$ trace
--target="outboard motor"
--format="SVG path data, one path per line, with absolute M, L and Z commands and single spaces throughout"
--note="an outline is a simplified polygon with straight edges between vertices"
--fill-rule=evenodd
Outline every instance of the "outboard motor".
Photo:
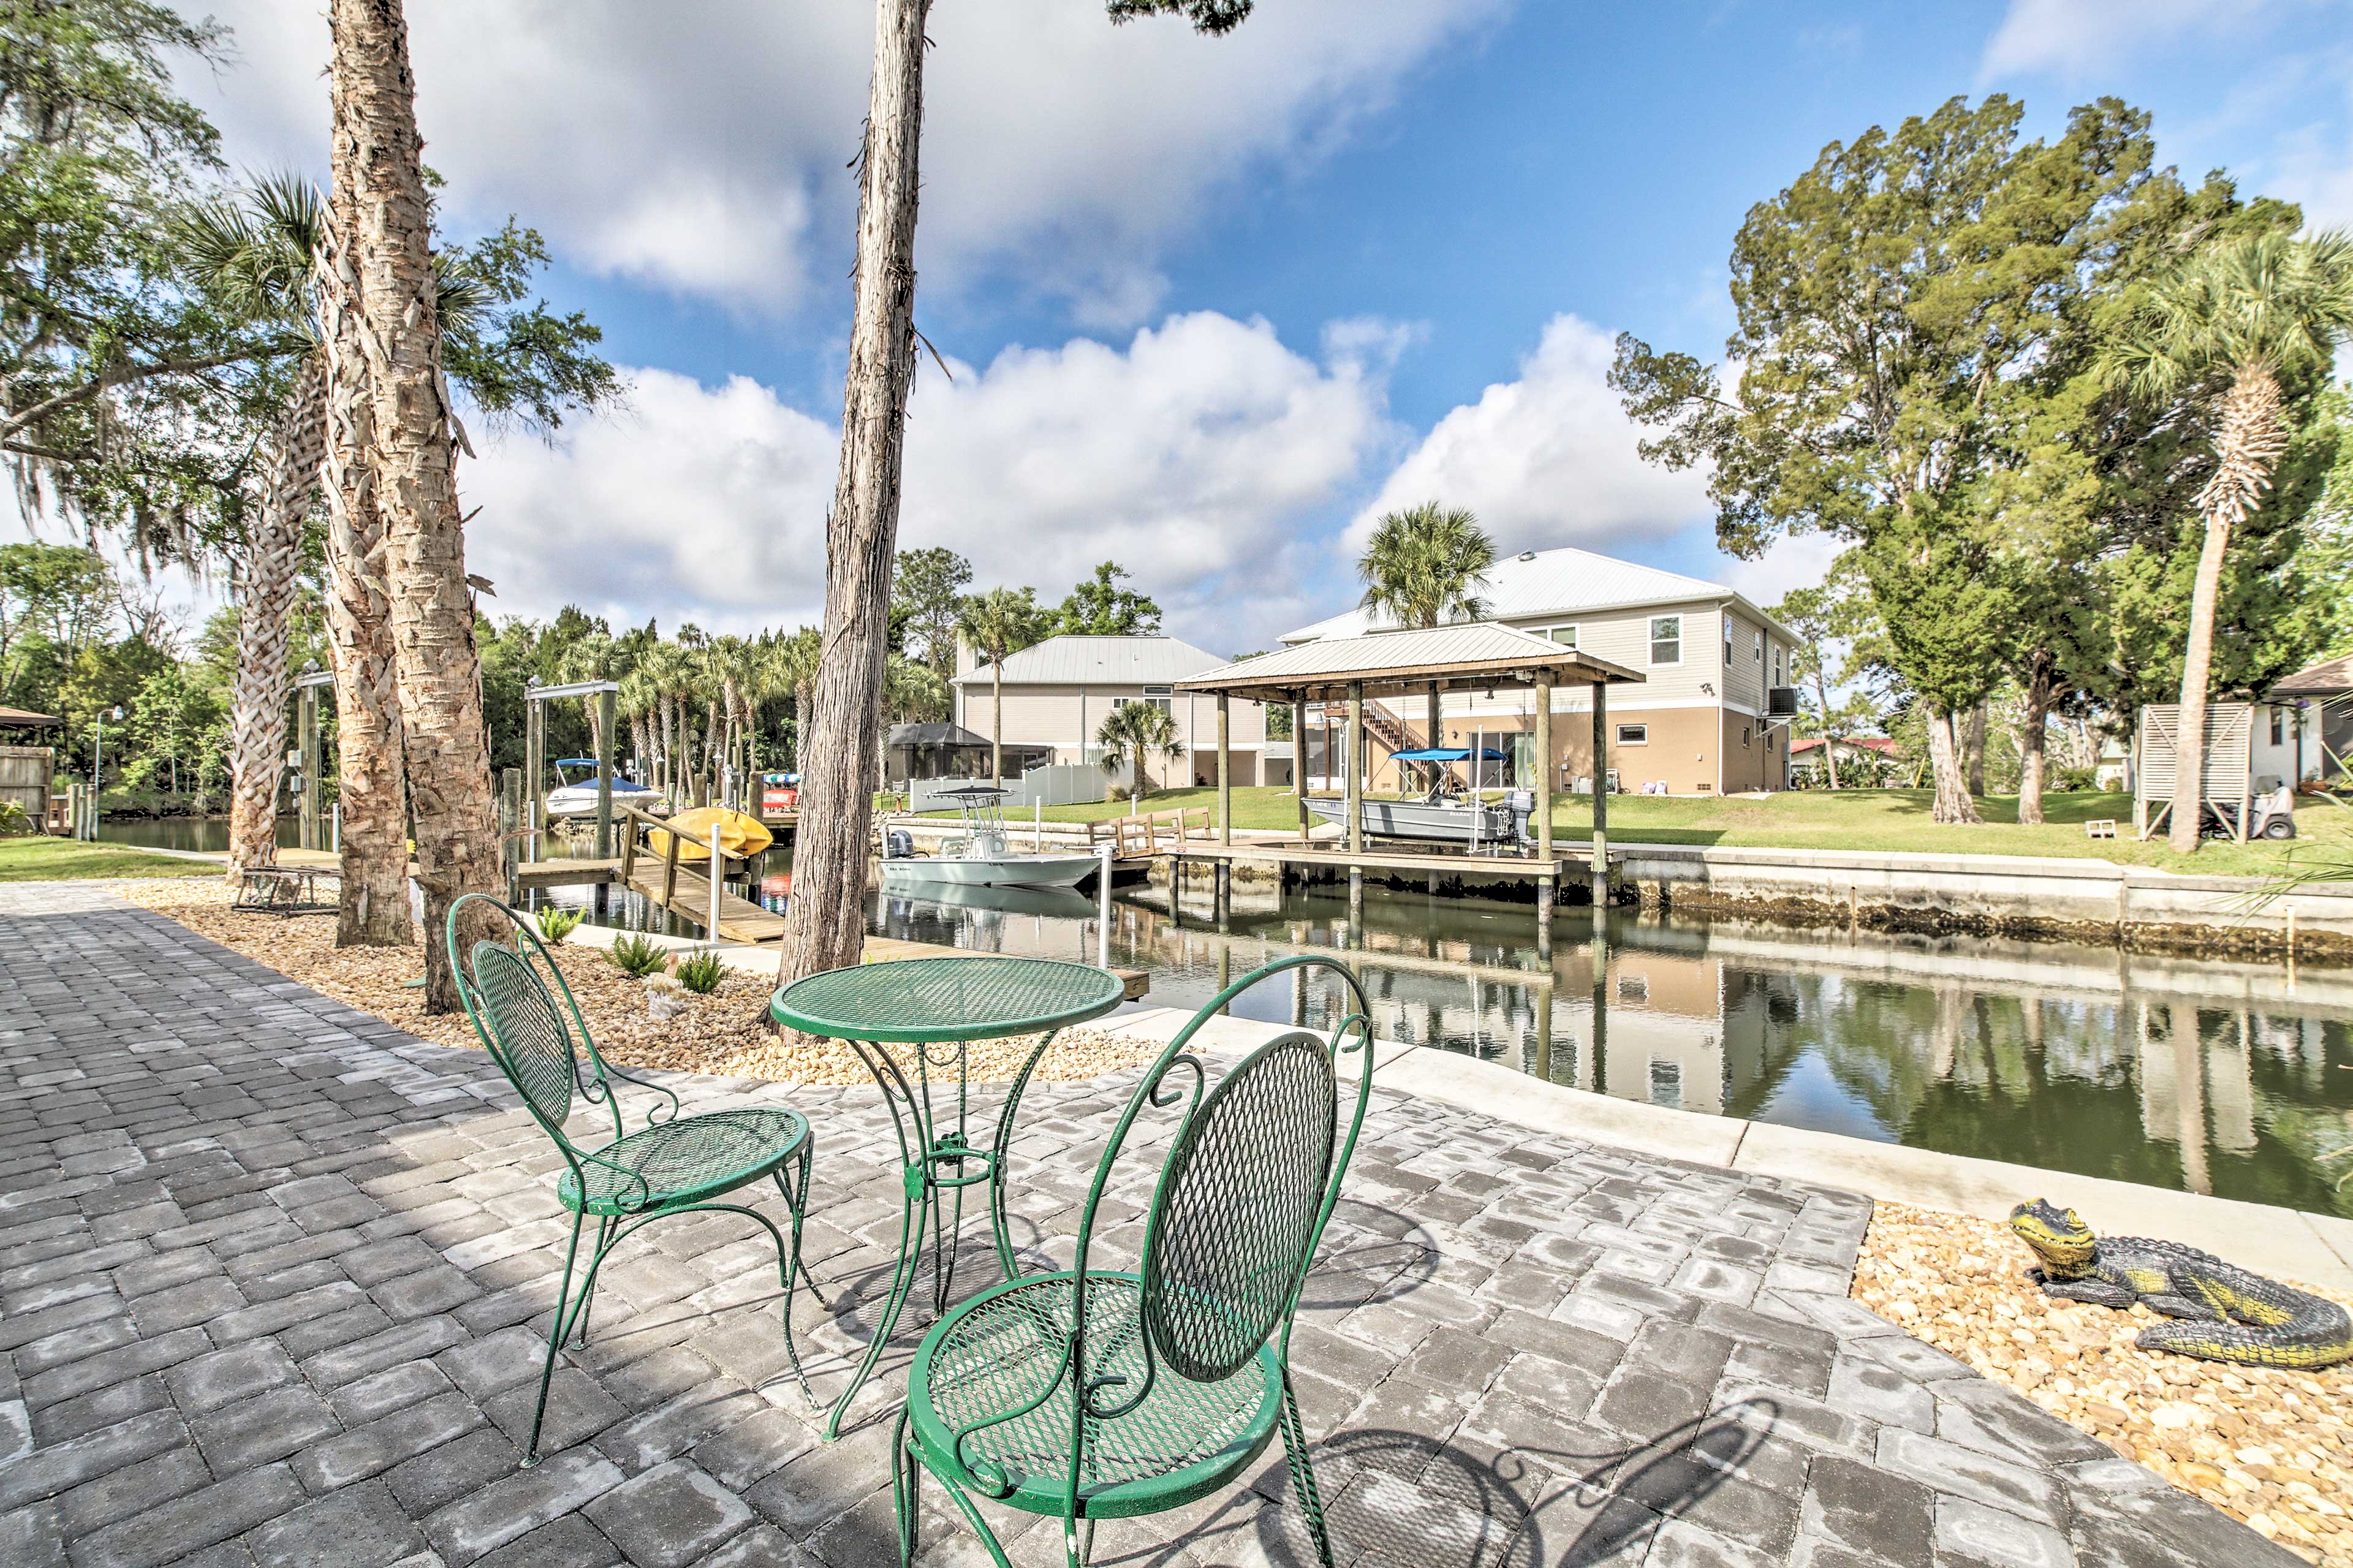
M 1512 832 L 1515 840 L 1524 847 L 1534 842 L 1535 836 L 1531 826 L 1535 803 L 1534 792 L 1523 789 L 1514 789 L 1508 792 L 1505 798 L 1505 807 L 1509 814 Z
M 911 834 L 903 829 L 892 829 L 886 834 L 885 858 L 892 859 L 913 858 L 914 851 Z

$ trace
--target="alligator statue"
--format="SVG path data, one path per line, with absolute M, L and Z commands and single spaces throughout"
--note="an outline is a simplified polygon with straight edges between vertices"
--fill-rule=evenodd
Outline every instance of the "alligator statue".
M 2137 1302 L 2171 1320 L 2143 1330 L 2135 1342 L 2140 1347 L 2242 1365 L 2310 1370 L 2353 1359 L 2353 1322 L 2343 1307 L 2232 1266 L 2204 1252 L 2167 1241 L 2137 1237 L 2097 1237 L 2076 1214 L 2040 1199 L 2016 1206 L 2009 1223 L 2042 1262 L 2033 1276 L 2048 1296 L 2125 1310 Z

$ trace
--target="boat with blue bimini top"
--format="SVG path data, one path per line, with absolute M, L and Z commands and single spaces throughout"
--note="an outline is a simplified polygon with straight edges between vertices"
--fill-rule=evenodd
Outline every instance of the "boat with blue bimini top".
M 1420 800 L 1359 799 L 1358 818 L 1365 837 L 1398 839 L 1488 849 L 1518 845 L 1526 837 L 1533 797 L 1527 791 L 1514 791 L 1502 802 L 1482 802 L 1466 796 L 1445 764 L 1467 761 L 1501 762 L 1505 754 L 1493 748 L 1431 748 L 1395 753 L 1393 761 L 1430 765 L 1434 775 L 1430 790 Z M 1311 797 L 1305 803 L 1309 811 L 1319 818 L 1345 827 L 1345 798 Z
M 562 783 L 545 797 L 545 813 L 549 820 L 594 816 L 597 809 L 598 790 L 596 759 L 579 757 L 556 760 L 553 764 Z M 612 803 L 617 816 L 625 806 L 656 816 L 667 809 L 659 792 L 615 773 L 611 780 Z M 571 770 L 585 770 L 585 776 L 575 776 Z

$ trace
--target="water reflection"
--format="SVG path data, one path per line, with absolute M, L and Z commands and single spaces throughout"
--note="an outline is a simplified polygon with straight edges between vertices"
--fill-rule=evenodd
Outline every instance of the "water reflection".
M 1537 942 L 1529 907 L 1369 889 L 1355 921 L 1344 891 L 1243 885 L 1221 906 L 1204 878 L 1182 889 L 1123 888 L 1112 910 L 1112 962 L 1152 973 L 1151 1005 L 1194 1006 L 1268 960 L 1305 952 L 1344 957 L 1359 971 L 1381 1037 L 1482 1058 L 1564 1084 L 1654 1104 L 2351 1215 L 2353 1196 L 2334 1184 L 2353 1163 L 2353 972 L 2143 956 L 2087 946 L 1793 930 L 1751 921 L 1611 914 L 1598 933 L 1587 909 L 1563 909 L 1549 942 Z M 1091 962 L 1096 950 L 1094 905 L 1082 895 L 1016 889 L 938 889 L 922 897 L 873 894 L 869 930 L 913 942 Z M 1264 1021 L 1331 1026 L 1340 1002 L 1330 982 L 1301 974 L 1243 996 L 1236 1010 Z M 772 866 L 733 889 L 781 910 L 789 872 Z M 630 894 L 609 890 L 607 921 L 642 929 L 652 916 Z

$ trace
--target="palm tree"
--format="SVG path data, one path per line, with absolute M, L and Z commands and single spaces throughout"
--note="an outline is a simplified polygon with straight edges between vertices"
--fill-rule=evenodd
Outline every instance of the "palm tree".
M 2152 405 L 2202 404 L 2221 391 L 2212 440 L 2216 468 L 2196 497 L 2205 524 L 2194 588 L 2183 675 L 2169 842 L 2177 853 L 2199 848 L 2206 721 L 2216 608 L 2232 531 L 2255 510 L 2288 442 L 2286 382 L 2327 373 L 2338 345 L 2353 333 L 2353 240 L 2333 230 L 2305 241 L 2274 232 L 2216 243 L 2194 254 L 2171 276 L 2151 288 L 2098 366 L 2105 382 Z
M 1361 605 L 1406 627 L 1428 628 L 1451 621 L 1478 620 L 1486 613 L 1486 602 L 1478 595 L 1497 556 L 1494 542 L 1468 509 L 1447 507 L 1433 500 L 1406 510 L 1388 512 L 1378 520 L 1357 566 L 1366 587 Z M 1428 746 L 1438 747 L 1442 738 L 1440 700 L 1434 689 L 1428 699 Z
M 797 771 L 803 763 L 802 742 L 808 731 L 814 689 L 820 661 L 821 639 L 817 628 L 804 626 L 789 637 L 781 638 L 770 648 L 771 678 L 774 689 L 791 697 L 794 706 L 795 742 L 792 758 Z
M 430 227 L 404 12 L 400 0 L 331 0 L 332 156 L 338 195 L 350 197 L 333 215 L 351 249 L 353 278 L 334 281 L 352 289 L 365 331 L 374 430 L 367 461 L 385 528 L 384 552 L 402 719 L 401 738 L 414 814 L 418 881 L 426 898 L 426 1007 L 438 1014 L 460 1005 L 441 929 L 448 908 L 468 892 L 496 892 L 502 884 L 470 589 L 453 469 L 465 437 L 444 378 Z M 476 931 L 452 933 L 460 943 L 492 934 L 487 913 Z
M 1145 767 L 1148 755 L 1156 754 L 1171 765 L 1185 755 L 1187 749 L 1178 738 L 1171 713 L 1147 700 L 1127 700 L 1113 708 L 1098 727 L 1095 739 L 1102 752 L 1101 765 L 1107 773 L 1115 773 L 1134 761 L 1134 783 L 1130 794 L 1131 803 L 1150 794 L 1152 784 Z
M 957 631 L 989 662 L 992 679 L 992 780 L 1002 782 L 1002 670 L 1005 658 L 1044 639 L 1051 622 L 1051 613 L 1037 603 L 1033 589 L 997 587 L 983 595 L 966 596 L 958 603 Z

